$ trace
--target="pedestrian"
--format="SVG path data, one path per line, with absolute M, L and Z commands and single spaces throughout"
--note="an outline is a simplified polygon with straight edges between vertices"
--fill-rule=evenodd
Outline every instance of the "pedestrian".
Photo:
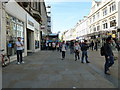
M 78 58 L 79 61 L 80 57 L 79 55 L 80 51 L 80 46 L 78 42 L 75 42 L 74 50 L 75 54 L 75 60 L 76 62 Z
M 65 53 L 67 49 L 65 42 L 64 40 L 62 43 L 62 49 L 61 47 L 62 55 L 62 60 L 66 59 L 65 58 Z
M 94 49 L 94 42 L 92 40 L 91 45 L 92 52 Z
M 95 45 L 95 49 L 97 52 L 98 48 L 98 42 L 96 40 Z
M 57 51 L 59 51 L 60 46 L 59 43 L 59 41 L 56 46 Z
M 70 54 L 73 54 L 74 52 L 74 44 L 73 39 L 70 43 Z
M 88 61 L 88 57 L 87 50 L 89 49 L 89 45 L 87 44 L 87 40 L 84 40 L 84 41 L 81 46 L 82 55 L 81 62 L 81 63 L 85 63 L 82 61 L 84 61 L 84 57 L 85 57 L 86 63 L 91 63 Z
M 120 50 L 120 41 L 117 41 L 116 43 L 116 47 L 119 52 Z
M 22 58 L 23 46 L 23 42 L 21 41 L 21 37 L 16 38 L 19 40 L 16 42 L 17 52 L 17 64 L 19 64 L 24 63 L 24 62 Z
M 46 49 L 47 51 L 49 49 L 49 45 L 47 40 L 46 42 Z
M 105 58 L 106 61 L 105 62 L 104 69 L 105 67 L 104 72 L 105 74 L 110 75 L 109 70 L 109 69 L 114 63 L 114 56 L 111 46 L 112 41 L 112 37 L 108 37 L 106 40 L 106 43 L 104 44 Z
M 54 51 L 56 48 L 56 43 L 54 41 L 52 44 L 52 50 Z
M 62 51 L 62 42 L 59 43 L 59 49 L 61 53 Z

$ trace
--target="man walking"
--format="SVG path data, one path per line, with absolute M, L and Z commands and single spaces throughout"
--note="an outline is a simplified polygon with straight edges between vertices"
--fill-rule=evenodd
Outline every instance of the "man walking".
M 106 42 L 104 46 L 105 56 L 105 60 L 106 60 L 105 64 L 104 68 L 105 66 L 105 72 L 104 70 L 105 74 L 109 75 L 111 74 L 107 71 L 109 71 L 109 67 L 111 67 L 114 63 L 114 57 L 111 46 L 112 40 L 111 36 L 110 38 L 109 36 L 106 40 Z
M 87 43 L 87 39 L 86 41 L 85 39 L 81 46 L 82 56 L 81 60 L 82 59 L 81 63 L 85 63 L 82 61 L 84 61 L 84 57 L 85 57 L 86 63 L 90 63 L 88 60 L 88 58 L 87 51 L 89 47 Z
M 98 41 L 96 41 L 95 44 L 95 49 L 97 52 L 98 48 Z
M 21 41 L 21 37 L 16 38 L 19 40 L 16 42 L 17 52 L 17 64 L 24 63 L 23 59 L 22 58 L 23 45 L 23 42 Z
M 94 42 L 92 40 L 91 45 L 91 49 L 93 52 L 94 48 Z
M 78 58 L 79 61 L 80 57 L 79 54 L 80 50 L 80 46 L 78 42 L 75 42 L 74 50 L 75 54 L 75 60 L 76 62 Z
M 74 52 L 74 42 L 72 40 L 70 43 L 70 54 L 73 54 Z

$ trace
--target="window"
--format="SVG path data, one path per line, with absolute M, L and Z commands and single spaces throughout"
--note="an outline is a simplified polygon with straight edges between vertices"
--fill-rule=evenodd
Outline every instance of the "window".
M 110 21 L 110 27 L 112 27 L 116 26 L 116 20 L 112 20 L 114 21 Z
M 95 26 L 93 30 L 96 31 L 96 27 Z
M 103 25 L 103 29 L 107 29 L 108 28 L 108 24 L 106 23 L 104 24 Z
M 100 25 L 98 26 L 97 27 L 97 31 L 101 30 L 100 29 Z
M 11 56 L 15 55 L 16 53 L 16 48 L 15 43 L 17 39 L 17 37 L 20 37 L 18 36 L 22 37 L 23 40 L 24 36 L 23 38 L 24 29 L 23 31 L 24 25 L 23 26 L 24 23 L 23 22 L 14 17 L 10 15 L 8 15 L 9 17 L 10 18 L 6 18 L 7 23 L 6 28 L 6 35 L 7 33 L 6 38 L 7 50 L 7 54 Z
M 93 23 L 95 20 L 95 14 L 93 17 Z
M 104 10 L 103 8 L 103 16 L 107 15 L 107 6 Z
M 115 2 L 111 4 L 110 7 L 110 13 L 116 10 L 116 6 Z
M 90 23 L 92 23 L 92 19 L 90 17 Z
M 100 17 L 100 13 L 98 11 L 97 16 L 98 19 Z

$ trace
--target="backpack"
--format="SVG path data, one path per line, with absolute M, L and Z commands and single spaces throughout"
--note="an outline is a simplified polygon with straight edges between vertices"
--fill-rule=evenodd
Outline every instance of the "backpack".
M 100 48 L 100 52 L 101 56 L 105 56 L 105 50 L 104 45 Z

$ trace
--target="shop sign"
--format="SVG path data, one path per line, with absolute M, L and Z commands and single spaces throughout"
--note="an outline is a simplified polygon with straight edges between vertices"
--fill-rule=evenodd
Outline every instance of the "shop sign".
M 28 13 L 27 16 L 27 28 L 34 31 L 35 29 L 34 21 L 35 21 Z

